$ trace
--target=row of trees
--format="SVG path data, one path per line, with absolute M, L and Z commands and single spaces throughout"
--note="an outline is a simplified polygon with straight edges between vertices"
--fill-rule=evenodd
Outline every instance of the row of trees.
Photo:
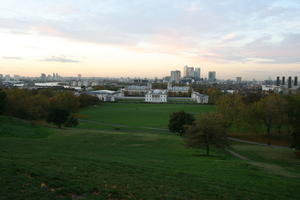
M 237 94 L 230 94 L 226 95 L 219 95 L 219 97 L 215 99 L 216 107 L 216 111 L 200 116 L 196 119 L 193 115 L 183 112 L 176 112 L 171 114 L 169 124 L 169 130 L 183 136 L 187 145 L 191 147 L 200 147 L 204 146 L 209 154 L 209 146 L 213 145 L 219 148 L 225 148 L 229 144 L 227 140 L 227 133 L 234 127 L 246 127 L 252 132 L 264 130 L 268 140 L 268 144 L 271 144 L 271 139 L 273 134 L 281 135 L 292 136 L 292 140 L 291 147 L 300 150 L 300 95 L 292 96 L 284 96 L 276 94 L 271 94 L 267 96 L 255 95 L 245 96 Z
M 16 89 L 7 89 L 3 90 L 0 90 L 0 114 L 2 114 L 28 120 L 46 120 L 50 123 L 54 124 L 61 128 L 62 125 L 69 126 L 75 126 L 79 123 L 76 117 L 76 113 L 80 108 L 96 104 L 98 103 L 98 98 L 89 95 L 83 94 L 79 96 L 75 96 L 73 92 L 69 91 L 59 91 L 48 89 L 38 90 Z

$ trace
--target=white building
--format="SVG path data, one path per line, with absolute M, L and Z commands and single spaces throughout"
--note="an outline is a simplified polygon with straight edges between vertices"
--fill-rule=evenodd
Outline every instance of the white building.
M 122 92 L 118 91 L 104 90 L 95 90 L 97 91 L 92 91 L 87 93 L 95 96 L 97 96 L 100 101 L 108 102 L 112 102 L 116 101 L 117 98 L 122 97 L 124 96 Z
M 173 92 L 177 93 L 179 92 L 184 93 L 188 93 L 190 89 L 190 87 L 186 86 L 172 86 L 172 83 L 168 83 L 168 92 Z
M 145 102 L 160 103 L 168 102 L 167 101 L 167 96 L 168 98 L 167 91 L 165 90 L 161 90 L 155 89 L 157 90 L 150 90 L 145 96 Z
M 200 94 L 199 92 L 193 92 L 191 96 L 192 100 L 196 102 L 196 103 L 203 104 L 208 104 L 209 98 L 209 96 L 204 94 Z

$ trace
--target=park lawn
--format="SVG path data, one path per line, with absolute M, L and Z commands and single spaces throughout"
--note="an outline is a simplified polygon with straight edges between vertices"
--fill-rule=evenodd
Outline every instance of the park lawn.
M 18 135 L 9 136 L 9 134 L 0 136 L 0 199 L 40 199 L 44 200 L 61 199 L 159 199 L 167 200 L 182 199 L 273 199 L 299 199 L 300 178 L 268 173 L 258 167 L 253 166 L 245 161 L 239 160 L 223 152 L 214 151 L 212 157 L 205 157 L 202 150 L 189 149 L 185 148 L 181 138 L 172 134 L 148 133 L 130 133 L 105 130 L 61 129 L 39 127 L 42 132 L 46 128 L 49 134 L 39 137 L 33 137 L 25 138 Z M 13 119 L 10 124 L 20 124 L 18 120 Z M 30 123 L 23 125 L 30 130 Z M 33 132 L 38 135 L 42 133 Z
M 154 128 L 167 129 L 169 117 L 172 112 L 185 111 L 197 115 L 214 110 L 216 107 L 208 105 L 186 104 L 147 104 L 143 103 L 139 104 L 121 103 L 105 103 L 100 105 L 83 109 L 80 113 L 81 118 L 84 120 L 88 120 L 91 122 L 85 121 L 78 127 L 87 128 L 93 128 L 96 124 L 92 122 L 97 122 L 106 123 L 111 126 L 116 125 L 123 125 L 137 129 L 144 128 Z

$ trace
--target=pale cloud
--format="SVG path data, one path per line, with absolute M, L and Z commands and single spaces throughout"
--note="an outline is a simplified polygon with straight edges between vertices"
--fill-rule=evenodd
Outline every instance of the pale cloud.
M 22 58 L 21 57 L 11 56 L 4 56 L 1 58 L 11 60 L 22 60 Z
M 53 56 L 49 58 L 47 58 L 41 61 L 51 62 L 55 62 L 68 63 L 76 63 L 80 62 L 80 61 L 68 58 L 65 56 Z

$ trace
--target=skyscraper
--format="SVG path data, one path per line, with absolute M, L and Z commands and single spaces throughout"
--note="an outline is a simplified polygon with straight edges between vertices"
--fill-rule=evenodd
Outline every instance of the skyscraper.
M 170 80 L 172 82 L 177 82 L 177 84 L 180 80 L 181 76 L 181 72 L 178 70 L 174 71 L 171 71 L 171 75 Z
M 189 72 L 188 71 L 189 68 L 187 64 L 185 67 L 184 65 L 183 75 L 184 77 L 188 77 Z
M 236 83 L 238 83 L 238 84 L 242 82 L 242 77 L 236 77 Z
M 199 68 L 195 68 L 194 71 L 194 79 L 196 80 L 200 80 L 201 76 L 201 69 Z
M 208 80 L 212 82 L 215 81 L 216 81 L 216 72 L 214 71 L 210 71 L 208 75 Z

